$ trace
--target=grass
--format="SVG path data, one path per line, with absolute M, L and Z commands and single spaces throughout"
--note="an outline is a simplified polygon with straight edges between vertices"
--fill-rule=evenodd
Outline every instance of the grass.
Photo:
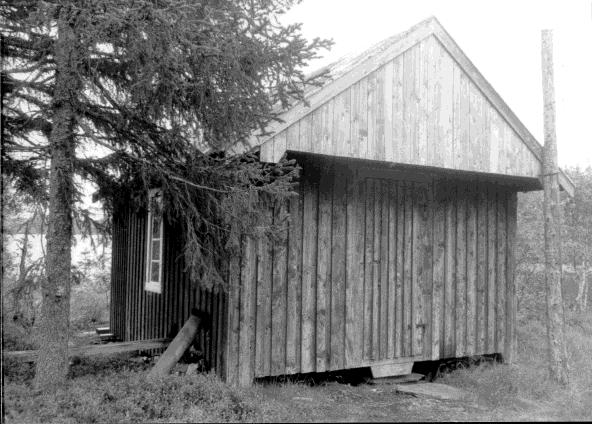
M 191 376 L 170 376 L 156 383 L 146 379 L 145 365 L 132 363 L 125 356 L 118 359 L 86 360 L 72 367 L 68 386 L 47 394 L 36 393 L 31 386 L 32 372 L 20 367 L 20 371 L 10 364 L 3 370 L 10 383 L 4 386 L 5 418 L 7 423 L 57 422 L 61 423 L 138 422 L 203 422 L 253 421 L 256 417 L 256 410 L 244 401 L 241 391 L 228 387 L 213 374 L 203 374 Z
M 566 339 L 569 353 L 570 373 L 570 381 L 567 387 L 561 387 L 551 380 L 547 367 L 547 355 L 545 339 L 546 328 L 541 323 L 534 321 L 523 322 L 518 328 L 517 362 L 510 365 L 494 363 L 459 369 L 442 376 L 441 382 L 465 389 L 477 395 L 479 403 L 487 406 L 498 419 L 534 420 L 538 419 L 575 420 L 592 420 L 592 313 L 582 314 L 567 312 L 566 323 Z
M 592 420 L 592 313 L 584 314 L 567 313 L 566 332 L 571 368 L 569 385 L 561 388 L 549 379 L 546 364 L 545 327 L 536 321 L 524 321 L 519 324 L 517 362 L 511 365 L 489 363 L 458 369 L 440 376 L 439 381 L 467 390 L 476 395 L 476 402 L 444 402 L 398 394 L 395 387 L 362 384 L 355 386 L 329 380 L 280 381 L 257 385 L 249 390 L 230 388 L 212 374 L 170 376 L 159 382 L 150 382 L 145 378 L 149 364 L 131 361 L 129 356 L 122 355 L 105 358 L 85 358 L 71 366 L 68 386 L 46 395 L 35 392 L 31 385 L 34 369 L 30 364 L 3 363 L 5 422 L 11 423 L 55 422 L 59 423 L 138 422 L 191 422 L 212 421 L 216 422 L 373 421 L 393 420 L 428 421 L 455 420 Z

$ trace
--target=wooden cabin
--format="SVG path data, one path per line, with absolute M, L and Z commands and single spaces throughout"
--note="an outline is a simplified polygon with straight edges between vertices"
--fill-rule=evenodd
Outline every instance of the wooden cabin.
M 371 367 L 375 375 L 407 373 L 413 362 L 498 353 L 510 361 L 515 343 L 516 293 L 514 283 L 514 260 L 517 192 L 541 189 L 542 148 L 441 26 L 433 17 L 357 56 L 327 66 L 324 84 L 307 92 L 308 105 L 298 104 L 282 115 L 283 122 L 271 125 L 272 137 L 253 137 L 262 161 L 275 162 L 285 155 L 296 159 L 302 168 L 299 196 L 262 214 L 271 222 L 287 209 L 291 217 L 285 236 L 273 245 L 267 240 L 245 239 L 240 257 L 229 258 L 228 292 L 193 289 L 182 263 L 181 241 L 174 231 L 148 215 L 123 209 L 114 216 L 111 318 L 111 330 L 123 341 L 173 336 L 195 307 L 210 314 L 213 319 L 197 338 L 211 368 L 230 383 L 248 385 L 259 377 Z M 560 185 L 573 193 L 573 183 L 561 172 Z

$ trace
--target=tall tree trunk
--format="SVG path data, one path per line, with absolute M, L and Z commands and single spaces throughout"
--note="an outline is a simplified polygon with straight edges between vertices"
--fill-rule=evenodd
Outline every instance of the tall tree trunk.
M 550 372 L 553 379 L 562 384 L 568 384 L 568 367 L 564 333 L 564 311 L 561 288 L 561 278 L 562 274 L 561 261 L 560 214 L 555 116 L 552 45 L 552 32 L 548 30 L 542 30 L 542 69 L 544 112 L 544 150 L 543 173 L 544 199 L 545 266 L 547 317 L 547 334 Z
M 76 71 L 78 39 L 68 21 L 69 9 L 63 6 L 58 21 L 58 30 L 54 53 L 56 65 L 56 78 L 52 109 L 52 129 L 49 141 L 51 163 L 46 268 L 47 275 L 42 284 L 42 306 L 38 330 L 39 354 L 36 368 L 35 387 L 46 390 L 65 381 L 68 370 L 68 351 L 71 271 L 72 208 L 73 196 L 73 162 L 75 151 L 74 135 L 75 121 L 75 101 L 80 84 Z

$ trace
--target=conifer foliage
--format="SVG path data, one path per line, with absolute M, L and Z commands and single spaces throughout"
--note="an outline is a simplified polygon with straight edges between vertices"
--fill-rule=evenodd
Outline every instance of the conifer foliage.
M 0 23 L 2 30 L 2 125 L 3 131 L 2 172 L 18 189 L 49 205 L 46 270 L 47 276 L 42 285 L 43 301 L 36 380 L 38 388 L 47 388 L 64 381 L 68 368 L 67 353 L 71 263 L 72 218 L 87 215 L 78 207 L 81 180 L 95 184 L 108 212 L 114 207 L 116 199 L 144 204 L 148 187 L 162 187 L 168 217 L 181 223 L 186 240 L 186 258 L 195 281 L 208 284 L 219 282 L 221 252 L 237 247 L 240 233 L 257 227 L 256 205 L 263 198 L 273 202 L 290 194 L 297 167 L 287 160 L 275 165 L 261 164 L 245 145 L 251 133 L 261 130 L 293 101 L 302 100 L 306 79 L 300 69 L 322 49 L 330 46 L 329 40 L 304 40 L 299 25 L 282 25 L 277 18 L 293 5 L 293 0 L 38 0 L 0 2 Z M 235 156 L 228 152 L 247 152 Z

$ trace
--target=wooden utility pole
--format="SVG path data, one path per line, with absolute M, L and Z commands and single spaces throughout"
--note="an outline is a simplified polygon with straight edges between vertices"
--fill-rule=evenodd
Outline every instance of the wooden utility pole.
M 550 372 L 553 379 L 559 383 L 564 385 L 568 383 L 568 368 L 564 332 L 564 312 L 561 288 L 561 256 L 560 215 L 556 132 L 552 44 L 552 30 L 542 30 L 542 72 L 544 111 L 544 150 L 543 173 L 544 199 L 545 266 L 546 301 L 547 305 L 547 334 Z

